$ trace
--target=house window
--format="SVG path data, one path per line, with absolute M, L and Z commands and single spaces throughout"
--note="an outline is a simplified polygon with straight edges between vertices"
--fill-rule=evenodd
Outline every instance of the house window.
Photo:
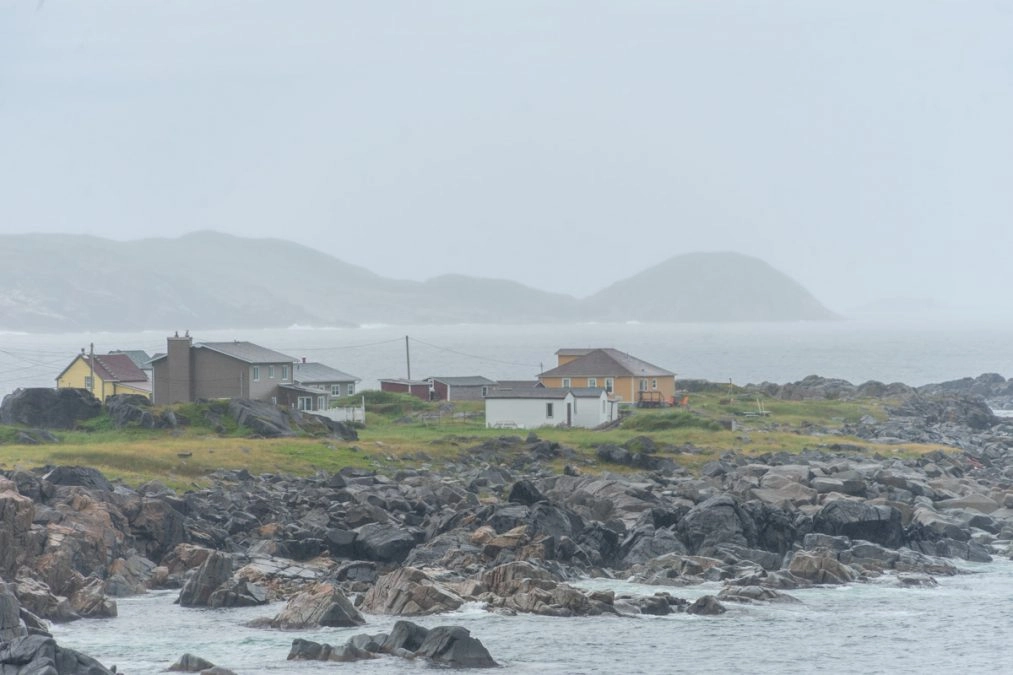
M 651 384 L 652 391 L 653 390 L 657 390 L 658 388 L 658 380 L 656 379 L 652 379 Z
M 93 389 L 94 383 L 92 376 L 84 376 L 84 388 L 89 390 L 89 391 Z
M 268 379 L 274 379 L 275 377 L 275 369 L 274 365 L 269 365 L 268 368 Z
M 252 366 L 252 381 L 257 382 L 260 380 L 260 366 Z
M 546 405 L 546 418 L 551 420 L 554 416 L 554 404 L 549 401 Z
M 355 392 L 355 384 L 350 382 L 347 386 L 347 394 L 352 396 Z
M 328 406 L 327 405 L 327 396 L 317 396 L 317 410 L 326 410 Z
M 570 388 L 571 386 L 571 379 L 569 378 L 562 378 L 562 382 L 561 384 L 562 388 Z
M 642 391 L 647 391 L 648 387 L 647 388 L 648 383 L 647 379 L 640 379 L 639 384 L 639 390 Z
M 587 380 L 587 387 L 590 388 L 596 388 L 597 386 L 597 378 L 589 377 Z
M 301 396 L 297 398 L 297 409 L 303 411 L 312 410 L 312 397 L 306 396 Z
M 482 386 L 481 391 L 481 395 L 484 399 L 488 394 L 488 386 Z
M 289 378 L 289 365 L 283 365 L 281 372 L 281 380 L 286 382 Z
M 341 396 L 341 384 L 331 384 L 330 389 L 331 395 L 336 396 Z
M 605 379 L 605 388 L 606 392 L 611 393 L 613 392 L 614 384 L 614 378 L 609 377 Z

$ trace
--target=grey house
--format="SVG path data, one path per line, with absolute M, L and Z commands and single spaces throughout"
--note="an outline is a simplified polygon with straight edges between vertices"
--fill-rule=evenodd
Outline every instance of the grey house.
M 192 401 L 200 399 L 231 398 L 246 398 L 278 403 L 280 385 L 291 384 L 296 358 L 247 342 L 213 342 L 195 343 L 188 334 L 181 337 L 177 334 L 167 339 L 167 353 L 152 360 L 153 403 L 157 405 Z
M 496 386 L 496 382 L 482 376 L 457 376 L 455 377 L 430 377 L 426 379 L 430 386 L 430 400 L 446 401 L 482 400 L 491 387 Z
M 294 364 L 291 383 L 280 384 L 277 403 L 306 411 L 328 410 L 332 399 L 354 394 L 360 378 L 322 364 L 302 361 Z

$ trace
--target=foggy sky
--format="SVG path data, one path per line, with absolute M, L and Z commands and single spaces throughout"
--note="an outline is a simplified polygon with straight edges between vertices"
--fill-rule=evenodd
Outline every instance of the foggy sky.
M 0 233 L 71 232 L 121 239 L 176 235 L 199 229 L 295 240 L 386 276 L 421 279 L 448 272 L 510 279 L 580 297 L 681 252 L 728 250 L 758 256 L 799 281 L 830 307 L 841 311 L 878 298 L 933 298 L 952 306 L 986 307 L 1008 295 L 1013 275 L 1007 262 L 1013 201 L 1013 2 L 856 1 L 454 1 L 408 2 L 266 1 L 0 0 Z

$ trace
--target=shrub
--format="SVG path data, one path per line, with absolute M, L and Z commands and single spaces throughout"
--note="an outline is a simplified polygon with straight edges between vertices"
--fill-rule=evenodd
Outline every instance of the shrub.
M 672 412 L 644 414 L 627 417 L 622 424 L 622 428 L 637 431 L 659 431 L 684 428 L 695 428 L 713 431 L 721 431 L 721 426 L 718 422 L 684 411 L 676 411 Z

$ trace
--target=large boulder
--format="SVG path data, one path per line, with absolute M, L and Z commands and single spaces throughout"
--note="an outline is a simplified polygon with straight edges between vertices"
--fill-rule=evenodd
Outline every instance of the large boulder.
M 178 598 L 178 603 L 184 607 L 205 607 L 209 606 L 211 596 L 219 587 L 228 582 L 232 575 L 233 569 L 232 559 L 227 555 L 221 552 L 212 552 L 196 571 L 187 580 L 182 589 Z
M 292 597 L 284 609 L 269 623 L 272 627 L 288 630 L 304 629 L 321 626 L 334 627 L 350 627 L 364 624 L 365 620 L 359 612 L 337 587 L 323 582 Z
M 839 561 L 832 551 L 822 550 L 813 552 L 801 550 L 795 552 L 788 566 L 788 571 L 795 576 L 817 584 L 841 584 L 856 581 L 860 576 L 858 572 L 849 566 Z
M 289 422 L 289 418 L 281 408 L 268 402 L 246 399 L 234 398 L 229 401 L 228 408 L 229 413 L 238 424 L 249 429 L 258 435 L 269 438 L 292 436 L 294 433 Z
M 101 414 L 101 402 L 87 390 L 81 389 L 23 388 L 6 395 L 0 403 L 0 424 L 15 425 L 47 429 L 72 429 L 81 421 L 93 418 Z
M 377 523 L 370 523 L 357 528 L 354 549 L 358 557 L 372 561 L 397 563 L 402 562 L 417 542 L 412 532 L 396 526 Z
M 900 511 L 889 505 L 876 505 L 861 501 L 840 499 L 826 503 L 813 519 L 813 528 L 815 532 L 838 536 L 846 536 L 852 539 L 860 539 L 880 544 L 892 548 L 896 548 L 904 544 L 904 533 Z
M 112 492 L 113 486 L 97 469 L 81 466 L 57 466 L 44 475 L 43 479 L 55 485 L 83 487 L 92 490 L 107 492 Z
M 415 616 L 447 612 L 457 609 L 464 603 L 463 599 L 431 578 L 422 571 L 412 567 L 402 567 L 391 573 L 380 577 L 364 597 L 361 606 L 365 612 L 402 616 Z
M 678 524 L 678 530 L 681 539 L 685 542 L 691 553 L 706 555 L 718 545 L 728 543 L 749 547 L 754 545 L 756 534 L 755 524 L 747 512 L 743 510 L 736 499 L 729 495 L 720 495 L 710 498 L 692 508 Z
M 106 668 L 96 660 L 73 650 L 60 647 L 52 637 L 41 635 L 30 635 L 18 638 L 0 647 L 0 673 L 7 674 L 36 675 L 111 675 L 115 672 Z
M 416 651 L 416 656 L 421 656 L 438 665 L 451 667 L 472 668 L 497 667 L 498 666 L 482 643 L 477 639 L 472 637 L 467 629 L 459 626 L 438 626 L 429 631 L 420 647 Z
M 0 477 L 0 578 L 12 578 L 20 564 L 24 562 L 29 549 L 28 541 L 35 512 L 34 506 L 31 499 L 19 493 L 13 482 Z
M 106 398 L 105 403 L 108 414 L 114 425 L 118 428 L 129 426 L 137 426 L 150 429 L 156 428 L 160 423 L 160 418 L 155 416 L 151 412 L 151 400 L 145 396 L 134 394 L 117 394 Z

